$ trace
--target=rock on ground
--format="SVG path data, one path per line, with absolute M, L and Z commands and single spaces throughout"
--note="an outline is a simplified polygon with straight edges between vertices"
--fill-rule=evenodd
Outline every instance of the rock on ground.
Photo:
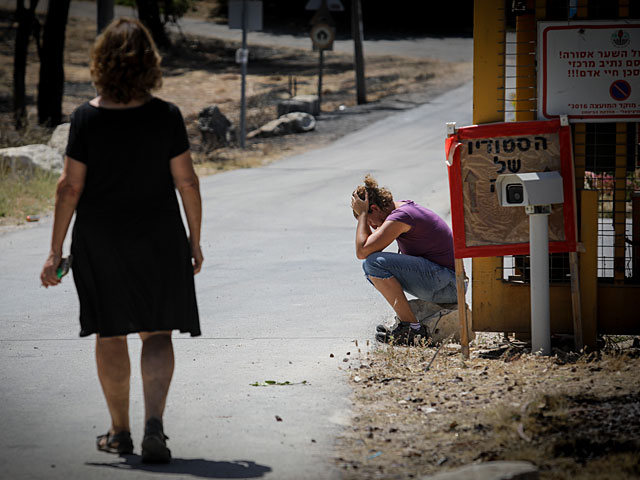
M 277 113 L 279 117 L 292 112 L 303 112 L 308 113 L 314 116 L 318 116 L 320 113 L 320 109 L 319 100 L 317 95 L 298 95 L 288 99 L 279 101 L 277 105 Z
M 36 168 L 38 168 L 55 173 L 61 173 L 63 166 L 63 156 L 55 149 L 43 144 L 25 145 L 25 146 L 0 149 L 0 165 L 8 169 L 11 173 L 15 173 L 23 171 L 32 171 Z
M 247 136 L 247 138 L 262 137 L 268 137 L 291 134 L 292 133 L 302 133 L 310 131 L 314 129 L 316 124 L 315 118 L 310 114 L 302 112 L 293 112 L 282 116 L 278 119 L 274 120 L 251 132 Z
M 215 148 L 227 145 L 230 141 L 232 126 L 232 122 L 222 113 L 217 105 L 212 105 L 201 110 L 198 116 L 198 127 L 201 133 L 203 144 L 209 148 Z
M 423 476 L 421 480 L 539 480 L 538 468 L 529 462 L 515 461 L 494 461 L 484 463 L 468 465 L 457 469 L 433 475 Z
M 52 148 L 56 150 L 61 155 L 65 155 L 69 135 L 70 123 L 64 123 L 57 126 L 54 131 L 47 145 Z

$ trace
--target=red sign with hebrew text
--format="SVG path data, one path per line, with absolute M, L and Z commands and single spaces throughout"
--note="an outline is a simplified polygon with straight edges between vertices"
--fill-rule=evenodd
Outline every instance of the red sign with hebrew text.
M 553 206 L 549 221 L 549 252 L 575 251 L 577 246 L 575 192 L 571 134 L 570 126 L 561 126 L 559 120 L 498 123 L 458 128 L 455 134 L 446 139 L 445 146 L 448 167 L 455 254 L 456 258 L 529 254 L 529 219 L 523 207 L 500 207 L 496 190 L 496 179 L 499 174 L 559 171 L 563 179 L 564 204 Z

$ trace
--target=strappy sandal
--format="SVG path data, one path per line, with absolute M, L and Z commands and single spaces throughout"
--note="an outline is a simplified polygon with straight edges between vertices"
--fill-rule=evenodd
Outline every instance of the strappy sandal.
M 146 423 L 144 437 L 142 443 L 142 463 L 169 463 L 171 460 L 171 451 L 166 445 L 166 441 L 169 437 L 164 434 L 162 421 L 152 416 Z
M 122 431 L 111 435 L 109 431 L 106 434 L 98 436 L 96 442 L 97 450 L 117 454 L 133 454 L 133 444 L 130 432 L 126 431 Z

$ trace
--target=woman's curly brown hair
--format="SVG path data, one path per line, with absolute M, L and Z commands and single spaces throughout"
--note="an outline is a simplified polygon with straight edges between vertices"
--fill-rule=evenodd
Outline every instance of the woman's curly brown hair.
M 138 20 L 123 17 L 112 22 L 96 40 L 92 48 L 90 68 L 91 75 L 99 94 L 117 103 L 128 103 L 133 100 L 138 100 L 146 98 L 152 90 L 159 88 L 162 83 L 162 75 L 160 67 L 161 60 L 149 31 Z
M 360 199 L 365 200 L 365 190 L 368 195 L 369 207 L 374 204 L 378 206 L 382 210 L 389 213 L 395 208 L 395 206 L 391 192 L 387 188 L 378 186 L 378 182 L 376 180 L 371 174 L 367 174 L 364 179 L 364 184 L 357 187 L 355 191 Z M 356 216 L 354 211 L 354 216 Z

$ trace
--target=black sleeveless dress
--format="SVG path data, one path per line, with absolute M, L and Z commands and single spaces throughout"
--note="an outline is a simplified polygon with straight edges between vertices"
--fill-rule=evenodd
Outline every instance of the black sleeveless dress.
M 73 274 L 80 302 L 80 337 L 95 333 L 106 337 L 144 331 L 176 330 L 196 336 L 201 334 L 200 330 L 189 244 L 182 220 L 170 169 L 170 159 L 186 151 L 189 145 L 183 118 L 175 105 L 155 98 L 141 106 L 125 109 L 104 109 L 84 103 L 72 115 L 68 146 L 66 152 L 68 156 L 87 165 L 85 187 L 77 207 L 72 236 Z

